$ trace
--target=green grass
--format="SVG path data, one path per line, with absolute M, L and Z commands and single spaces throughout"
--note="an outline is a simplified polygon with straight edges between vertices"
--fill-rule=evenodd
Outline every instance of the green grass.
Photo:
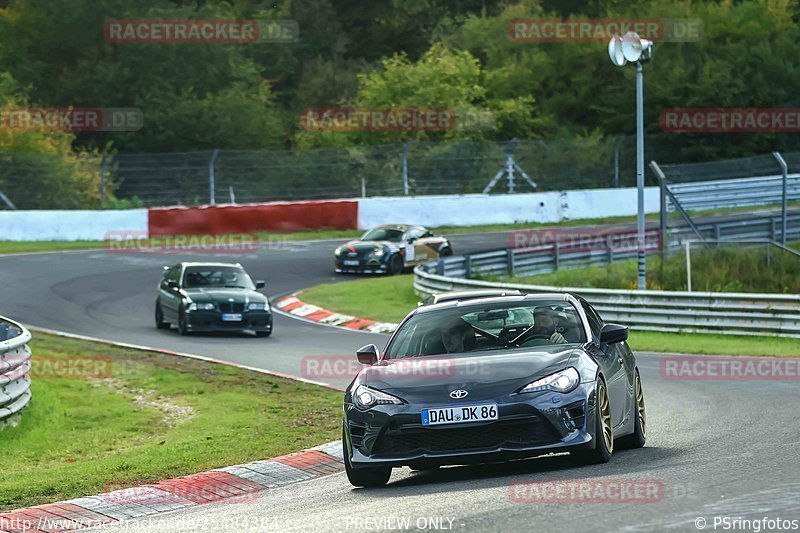
M 693 291 L 735 292 L 800 293 L 800 258 L 783 251 L 773 248 L 771 265 L 767 266 L 764 248 L 740 249 L 725 246 L 708 252 L 697 246 L 692 252 L 692 287 Z M 502 280 L 517 283 L 563 287 L 597 287 L 619 289 L 636 289 L 637 267 L 636 260 L 628 260 L 604 266 L 565 269 L 549 273 L 530 276 L 518 276 Z M 677 254 L 668 258 L 663 267 L 660 255 L 647 258 L 647 288 L 655 290 L 687 290 L 687 281 L 685 255 Z M 792 247 L 797 248 L 798 243 L 789 243 Z
M 397 276 L 370 278 L 338 283 L 321 284 L 305 290 L 299 295 L 302 300 L 337 312 L 384 322 L 399 322 L 416 306 L 420 299 L 413 291 L 413 274 Z
M 413 275 L 358 280 L 333 284 L 322 284 L 303 291 L 299 296 L 304 301 L 334 311 L 379 321 L 398 322 L 415 307 L 420 299 L 413 291 Z M 671 333 L 631 330 L 630 343 L 634 350 L 659 352 L 765 356 L 800 356 L 800 346 L 797 339 L 792 339 L 761 336 L 737 336 L 697 333 Z
M 33 397 L 17 426 L 9 426 L 0 432 L 3 474 L 0 478 L 0 511 L 102 492 L 108 488 L 152 482 L 214 468 L 277 456 L 339 438 L 341 394 L 327 389 L 231 367 L 182 358 L 35 333 L 31 345 L 36 363 L 32 372 Z M 100 356 L 110 358 L 109 375 L 79 378 L 47 377 L 41 374 L 52 362 L 68 358 Z

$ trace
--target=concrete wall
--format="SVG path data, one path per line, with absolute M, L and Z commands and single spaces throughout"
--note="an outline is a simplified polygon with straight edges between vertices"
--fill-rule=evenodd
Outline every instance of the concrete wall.
M 89 240 L 104 240 L 107 232 L 148 232 L 148 209 L 134 209 L 132 210 L 104 210 L 100 211 L 82 210 L 0 211 L 0 240 L 11 241 L 44 241 L 53 240 L 66 241 Z

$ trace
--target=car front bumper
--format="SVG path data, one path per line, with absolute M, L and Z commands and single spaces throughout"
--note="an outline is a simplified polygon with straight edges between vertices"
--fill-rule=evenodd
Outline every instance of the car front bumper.
M 351 403 L 345 403 L 345 437 L 352 467 L 443 465 L 465 464 L 500 461 L 580 449 L 593 449 L 595 445 L 596 409 L 594 398 L 595 383 L 584 383 L 568 394 L 549 392 L 510 395 L 502 398 L 460 402 L 454 405 L 497 404 L 499 417 L 497 421 L 462 424 L 450 424 L 431 427 L 421 425 L 421 409 L 437 405 L 381 405 L 367 411 L 360 410 Z
M 187 312 L 187 330 L 195 332 L 238 331 L 251 330 L 257 332 L 271 332 L 273 325 L 273 316 L 271 311 L 248 311 L 242 312 L 242 321 L 222 321 L 222 312 L 214 311 L 197 310 L 195 311 Z

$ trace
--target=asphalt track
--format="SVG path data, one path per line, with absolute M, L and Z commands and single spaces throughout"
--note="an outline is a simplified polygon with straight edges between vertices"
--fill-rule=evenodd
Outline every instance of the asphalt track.
M 490 466 L 445 468 L 437 472 L 413 473 L 406 469 L 396 470 L 388 487 L 376 490 L 353 490 L 342 473 L 266 492 L 255 502 L 213 505 L 171 513 L 151 522 L 121 524 L 115 527 L 142 531 L 309 530 L 360 531 L 402 527 L 408 519 L 411 530 L 429 520 L 458 531 L 655 531 L 672 530 L 697 531 L 695 519 L 706 518 L 706 530 L 713 530 L 714 517 L 800 520 L 800 389 L 797 381 L 680 381 L 660 376 L 658 355 L 638 355 L 648 402 L 650 434 L 646 449 L 616 452 L 609 465 L 575 467 L 566 455 Z M 170 254 L 120 254 L 96 251 L 0 256 L 0 312 L 26 324 L 105 339 L 197 354 L 292 375 L 303 375 L 302 358 L 308 356 L 352 356 L 354 349 L 368 342 L 384 343 L 386 335 L 346 331 L 277 315 L 274 337 L 263 339 L 249 336 L 213 335 L 182 337 L 175 331 L 155 330 L 152 318 L 155 289 L 163 265 L 198 257 Z M 217 256 L 215 260 L 240 261 L 256 278 L 267 280 L 267 293 L 274 298 L 321 282 L 342 280 L 331 272 L 331 252 L 337 241 L 274 244 L 248 256 Z M 511 482 L 571 481 L 650 480 L 663 488 L 657 501 L 568 503 L 515 502 L 508 494 Z M 453 236 L 457 254 L 505 247 L 508 236 L 500 232 Z M 336 386 L 345 386 L 346 379 L 324 380 Z

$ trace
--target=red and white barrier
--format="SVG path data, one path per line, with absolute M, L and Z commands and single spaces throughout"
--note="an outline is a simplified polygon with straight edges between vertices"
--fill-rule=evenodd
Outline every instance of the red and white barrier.
M 637 209 L 636 188 L 618 188 L 507 195 L 479 195 L 400 197 L 385 197 L 295 202 L 274 202 L 257 204 L 91 211 L 87 210 L 63 211 L 0 211 L 0 241 L 105 240 L 109 235 L 127 232 L 139 236 L 247 234 L 258 232 L 286 232 L 325 229 L 363 229 L 383 223 L 412 223 L 431 227 L 526 223 L 555 223 L 564 220 L 635 215 Z M 650 213 L 659 212 L 659 198 L 656 186 L 645 189 L 645 212 Z

